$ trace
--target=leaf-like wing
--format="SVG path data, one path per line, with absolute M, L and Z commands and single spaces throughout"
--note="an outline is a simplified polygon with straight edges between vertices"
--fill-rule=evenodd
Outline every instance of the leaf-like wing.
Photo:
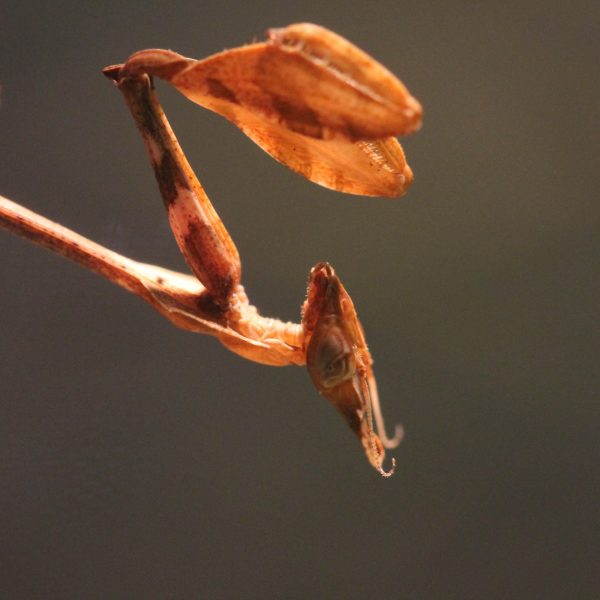
M 271 31 L 268 41 L 225 51 L 200 61 L 185 58 L 171 51 L 147 50 L 133 54 L 124 69 L 131 72 L 142 71 L 165 79 L 189 99 L 226 117 L 273 157 L 310 180 L 335 190 L 358 194 L 395 197 L 405 193 L 413 178 L 400 146 L 393 136 L 406 134 L 419 129 L 421 122 L 421 107 L 402 83 L 380 64 L 342 37 L 316 25 L 300 24 Z

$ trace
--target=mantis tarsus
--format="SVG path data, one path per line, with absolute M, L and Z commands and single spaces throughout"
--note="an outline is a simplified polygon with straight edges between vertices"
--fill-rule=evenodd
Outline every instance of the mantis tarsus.
M 172 51 L 152 49 L 135 53 L 124 64 L 108 67 L 103 71 L 121 91 L 145 143 L 175 238 L 194 276 L 182 274 L 132 260 L 115 253 L 0 196 L 0 224 L 11 231 L 75 261 L 141 297 L 174 324 L 185 329 L 214 336 L 230 350 L 250 360 L 270 365 L 306 365 L 315 387 L 337 408 L 361 441 L 369 461 L 384 477 L 394 473 L 395 459 L 389 472 L 383 469 L 384 448 L 394 448 L 401 440 L 402 428 L 397 426 L 393 438 L 386 437 L 372 365 L 372 360 L 350 296 L 329 264 L 320 262 L 311 269 L 300 325 L 263 317 L 249 301 L 241 284 L 241 265 L 237 249 L 187 161 L 156 97 L 152 77 L 162 78 L 193 101 L 228 118 L 273 157 L 316 183 L 344 193 L 394 197 L 405 193 L 413 178 L 396 137 L 419 129 L 422 109 L 400 81 L 373 59 L 341 37 L 316 25 L 298 24 L 270 31 L 267 41 L 229 50 L 202 60 L 188 59 Z

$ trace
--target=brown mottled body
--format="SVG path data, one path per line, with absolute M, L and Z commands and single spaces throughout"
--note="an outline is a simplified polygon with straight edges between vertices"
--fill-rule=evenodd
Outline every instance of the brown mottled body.
M 125 64 L 108 67 L 103 71 L 121 91 L 145 143 L 176 241 L 195 277 L 134 261 L 107 249 L 0 196 L 0 226 L 71 259 L 140 296 L 174 324 L 185 329 L 214 336 L 230 350 L 250 360 L 271 365 L 306 365 L 316 388 L 335 406 L 361 441 L 369 461 L 385 477 L 394 472 L 383 470 L 384 448 L 396 447 L 403 433 L 400 427 L 392 439 L 386 437 L 372 366 L 372 360 L 352 300 L 329 264 L 320 262 L 312 269 L 300 325 L 261 316 L 249 301 L 241 284 L 241 265 L 237 249 L 183 153 L 156 96 L 150 76 L 161 77 L 195 102 L 225 116 L 279 161 L 313 181 L 340 191 L 370 195 L 396 196 L 405 193 L 413 178 L 395 135 L 413 132 L 420 126 L 421 107 L 400 81 L 372 58 L 333 32 L 305 23 L 270 32 L 268 41 L 226 51 L 198 62 L 166 50 L 145 50 L 132 55 Z

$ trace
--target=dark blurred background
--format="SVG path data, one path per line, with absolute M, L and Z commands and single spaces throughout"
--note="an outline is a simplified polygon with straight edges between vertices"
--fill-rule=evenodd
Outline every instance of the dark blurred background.
M 233 356 L 212 339 L 176 330 L 142 302 L 85 270 L 4 232 L 0 232 L 0 597 L 9 599 L 216 598 L 590 599 L 600 597 L 599 552 L 598 333 L 598 128 L 600 8 L 593 2 L 319 2 L 309 9 L 304 2 L 5 2 L 0 7 L 0 193 L 130 257 L 178 269 L 185 268 L 171 235 L 141 141 L 120 96 L 99 71 L 144 47 L 166 47 L 198 58 L 263 37 L 266 28 L 305 20 L 325 25 L 362 47 L 400 76 L 426 109 L 423 131 L 402 141 L 417 180 L 406 198 L 395 201 L 344 196 L 310 184 L 271 160 L 231 125 L 159 84 L 160 96 L 184 148 L 239 247 L 250 299 L 266 314 L 297 321 L 309 268 L 320 259 L 332 262 L 355 301 L 371 347 L 388 427 L 402 421 L 408 434 L 396 452 L 398 474 L 384 481 L 370 468 L 346 424 L 314 390 L 304 369 L 264 367 Z

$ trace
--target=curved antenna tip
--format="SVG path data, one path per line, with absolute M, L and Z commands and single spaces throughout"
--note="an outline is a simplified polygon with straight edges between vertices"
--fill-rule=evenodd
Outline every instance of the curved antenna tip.
M 388 478 L 392 476 L 395 472 L 396 466 L 396 462 L 395 458 L 392 457 L 391 461 L 392 465 L 389 471 L 385 471 L 381 465 L 377 468 L 378 471 L 383 477 Z

